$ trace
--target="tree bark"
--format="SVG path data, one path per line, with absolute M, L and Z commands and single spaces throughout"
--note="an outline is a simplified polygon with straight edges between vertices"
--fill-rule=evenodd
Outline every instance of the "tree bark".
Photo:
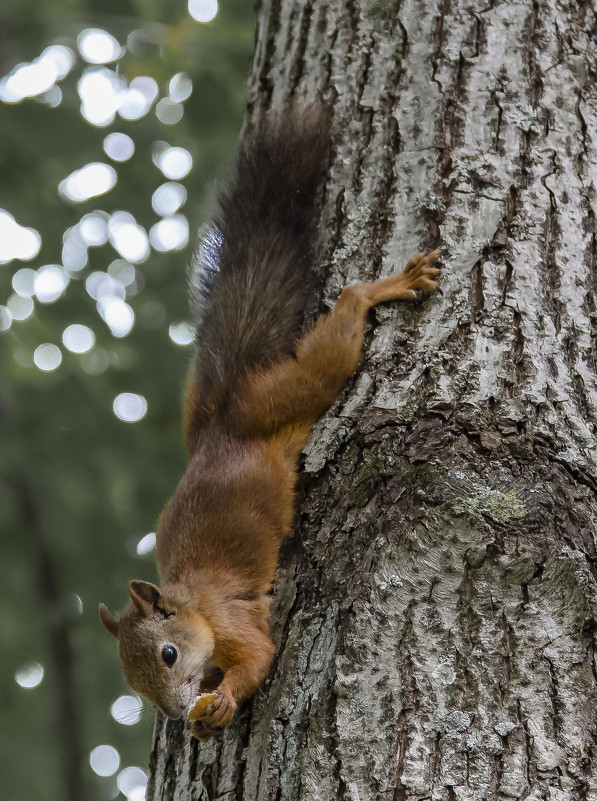
M 206 746 L 189 739 L 178 723 L 156 721 L 149 799 L 281 799 L 362 801 L 366 799 L 597 799 L 596 655 L 597 409 L 597 239 L 597 16 L 592 1 L 552 0 L 264 0 L 258 10 L 256 48 L 248 85 L 248 115 L 260 113 L 291 95 L 308 99 L 323 95 L 334 103 L 335 151 L 322 217 L 327 300 L 331 303 L 345 284 L 390 274 L 421 248 L 442 247 L 442 297 L 375 310 L 359 374 L 319 425 L 306 454 L 294 532 L 282 552 L 271 627 L 280 651 L 263 690 L 244 705 L 234 726 Z

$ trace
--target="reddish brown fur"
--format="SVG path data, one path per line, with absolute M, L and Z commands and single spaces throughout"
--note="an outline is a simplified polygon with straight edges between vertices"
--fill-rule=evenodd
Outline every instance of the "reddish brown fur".
M 418 254 L 398 276 L 346 288 L 334 308 L 299 338 L 300 321 L 306 298 L 295 263 L 307 270 L 306 250 L 312 247 L 315 235 L 314 196 L 327 155 L 324 115 L 311 111 L 299 114 L 295 109 L 289 117 L 265 124 L 240 152 L 237 182 L 223 200 L 221 219 L 215 219 L 223 235 L 219 266 L 205 281 L 206 304 L 198 328 L 201 349 L 186 392 L 185 437 L 189 458 L 188 467 L 157 526 L 157 552 L 162 588 L 143 582 L 130 582 L 131 604 L 117 622 L 103 605 L 99 612 L 105 628 L 119 640 L 119 651 L 127 681 L 173 718 L 185 714 L 198 693 L 208 688 L 216 669 L 224 675 L 215 694 L 189 726 L 200 740 L 231 722 L 238 700 L 252 694 L 267 675 L 274 652 L 268 629 L 269 595 L 277 566 L 280 547 L 291 526 L 298 457 L 317 419 L 329 408 L 359 362 L 367 310 L 388 300 L 417 298 L 418 290 L 434 291 L 437 253 Z M 178 650 L 176 662 L 167 667 L 161 655 L 164 644 Z M 298 173 L 288 162 L 295 150 L 301 158 Z M 249 190 L 256 182 L 258 202 L 252 205 Z M 267 215 L 271 187 L 276 203 Z M 239 242 L 225 232 L 239 232 Z M 228 318 L 231 330 L 222 327 Z M 260 216 L 250 217 L 256 207 Z
M 416 256 L 401 275 L 344 289 L 333 311 L 320 319 L 298 344 L 296 359 L 281 359 L 268 369 L 248 372 L 233 396 L 225 428 L 216 422 L 208 428 L 190 456 L 189 466 L 158 525 L 158 562 L 163 581 L 159 602 L 181 615 L 189 608 L 204 617 L 214 637 L 213 661 L 224 673 L 216 701 L 207 708 L 201 722 L 191 724 L 195 735 L 203 739 L 231 721 L 238 700 L 253 693 L 266 676 L 275 650 L 268 633 L 268 591 L 275 575 L 279 548 L 291 525 L 297 459 L 316 421 L 332 403 L 359 361 L 367 311 L 375 304 L 395 299 L 415 299 L 417 290 L 433 291 L 438 270 L 430 266 L 438 256 L 436 252 Z
M 238 701 L 254 692 L 267 674 L 275 650 L 268 633 L 268 592 L 276 573 L 279 548 L 291 525 L 297 459 L 317 419 L 327 410 L 356 367 L 360 357 L 366 313 L 375 304 L 395 299 L 415 299 L 417 290 L 433 291 L 438 270 L 430 266 L 438 256 L 436 252 L 417 255 L 400 275 L 344 289 L 333 311 L 319 320 L 297 345 L 296 358 L 281 359 L 268 368 L 248 372 L 232 396 L 224 425 L 216 419 L 206 428 L 191 454 L 187 470 L 158 524 L 158 563 L 164 586 L 153 601 L 183 617 L 190 610 L 202 616 L 214 638 L 212 660 L 224 673 L 215 702 L 208 706 L 201 720 L 190 727 L 201 740 L 231 721 Z M 154 700 L 167 712 L 171 706 L 159 674 L 142 667 L 150 682 L 135 680 L 141 660 L 138 641 L 130 654 L 121 645 L 121 655 L 129 681 Z M 122 627 L 130 618 L 139 629 L 139 603 L 133 603 L 118 623 Z M 157 622 L 145 624 L 145 637 L 155 642 Z M 103 610 L 102 621 L 115 634 L 113 620 Z M 188 397 L 192 415 L 195 402 L 193 391 Z

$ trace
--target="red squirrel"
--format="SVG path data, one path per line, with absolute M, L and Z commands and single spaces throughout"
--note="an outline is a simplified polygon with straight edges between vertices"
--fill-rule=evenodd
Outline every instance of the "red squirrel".
M 186 388 L 185 437 L 189 465 L 157 525 L 157 558 L 162 587 L 143 581 L 129 582 L 130 604 L 117 621 L 103 604 L 100 608 L 101 623 L 116 638 L 126 681 L 170 718 L 186 717 L 186 727 L 202 741 L 231 723 L 239 701 L 255 692 L 269 671 L 275 649 L 268 630 L 269 593 L 277 570 L 279 549 L 291 527 L 298 460 L 316 422 L 331 405 L 356 368 L 360 357 L 367 312 L 376 304 L 399 299 L 412 300 L 437 288 L 436 252 L 416 255 L 399 275 L 344 288 L 333 310 L 305 329 L 304 316 L 315 275 L 319 195 L 330 156 L 330 117 L 323 108 L 299 107 L 267 115 L 248 132 L 240 146 L 233 178 L 221 195 L 210 232 L 199 245 L 191 280 L 197 314 L 197 357 Z

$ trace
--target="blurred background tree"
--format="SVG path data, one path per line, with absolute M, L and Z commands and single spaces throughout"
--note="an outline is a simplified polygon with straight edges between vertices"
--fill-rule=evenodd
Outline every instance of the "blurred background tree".
M 253 37 L 253 8 L 243 0 L 177 0 L 169 4 L 132 0 L 4 0 L 0 14 L 0 205 L 0 514 L 4 594 L 0 615 L 2 670 L 0 682 L 4 734 L 0 769 L 4 796 L 12 800 L 142 798 L 154 715 L 125 686 L 113 642 L 101 628 L 96 610 L 101 600 L 115 610 L 124 607 L 129 578 L 156 579 L 152 532 L 161 509 L 183 470 L 185 457 L 180 434 L 181 394 L 191 350 L 185 278 L 196 230 L 209 206 L 209 183 L 232 154 L 242 118 L 245 76 Z

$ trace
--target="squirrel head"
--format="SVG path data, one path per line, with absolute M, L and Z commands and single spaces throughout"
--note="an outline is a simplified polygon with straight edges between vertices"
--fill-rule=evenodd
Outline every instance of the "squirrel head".
M 208 677 L 215 668 L 212 658 L 214 649 L 214 636 L 212 628 L 205 618 L 179 599 L 148 582 L 132 581 L 128 584 L 131 603 L 117 621 L 103 603 L 100 607 L 100 618 L 107 631 L 117 638 L 119 654 L 123 667 L 125 678 L 130 687 L 150 700 L 169 718 L 180 718 L 201 691 L 202 680 Z

